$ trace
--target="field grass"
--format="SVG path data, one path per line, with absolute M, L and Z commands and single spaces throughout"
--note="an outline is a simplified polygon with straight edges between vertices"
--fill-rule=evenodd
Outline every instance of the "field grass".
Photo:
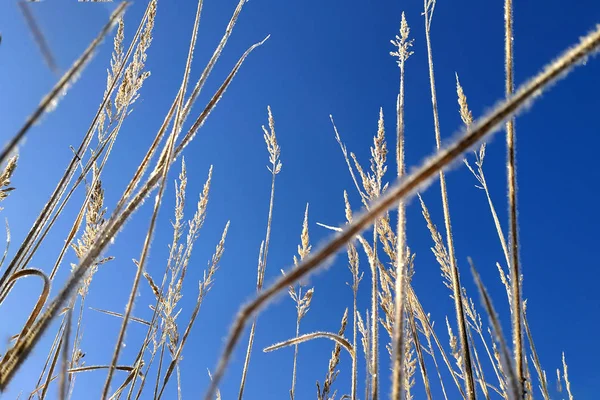
M 415 44 L 412 37 L 416 24 L 410 25 L 404 13 L 399 18 L 400 27 L 390 53 L 399 69 L 396 107 L 396 136 L 388 133 L 381 108 L 367 166 L 348 148 L 331 115 L 332 128 L 353 185 L 344 192 L 346 224 L 334 227 L 311 218 L 309 204 L 298 224 L 299 242 L 293 265 L 273 282 L 265 281 L 269 258 L 275 206 L 286 208 L 277 196 L 278 175 L 285 169 L 286 150 L 277 139 L 287 134 L 277 129 L 277 108 L 265 104 L 264 139 L 271 183 L 265 235 L 258 251 L 257 273 L 255 297 L 238 309 L 217 365 L 196 365 L 198 371 L 210 367 L 210 386 L 203 392 L 184 394 L 220 400 L 219 386 L 234 384 L 241 400 L 252 365 L 252 353 L 293 347 L 289 392 L 276 395 L 298 399 L 296 388 L 308 384 L 297 377 L 297 364 L 311 340 L 331 340 L 331 357 L 317 385 L 317 399 L 408 399 L 419 398 L 551 399 L 551 378 L 540 361 L 529 324 L 520 263 L 517 163 L 515 117 L 600 48 L 600 24 L 517 88 L 514 83 L 512 0 L 504 0 L 505 65 L 505 95 L 492 110 L 477 118 L 471 113 L 465 89 L 456 73 L 456 108 L 463 124 L 451 143 L 442 141 L 436 86 L 432 29 L 437 0 L 423 0 L 425 45 L 419 51 L 426 51 L 435 149 L 420 165 L 407 166 L 405 115 L 405 88 Z M 42 287 L 32 312 L 22 316 L 25 322 L 0 352 L 0 390 L 6 390 L 32 353 L 44 355 L 35 387 L 18 388 L 24 398 L 71 398 L 79 373 L 103 375 L 102 399 L 182 398 L 180 361 L 195 330 L 210 327 L 210 320 L 197 327 L 198 314 L 216 279 L 224 286 L 228 281 L 217 274 L 225 249 L 230 223 L 225 224 L 216 245 L 195 293 L 185 286 L 197 300 L 186 320 L 178 319 L 191 255 L 208 213 L 213 181 L 213 167 L 208 170 L 200 193 L 191 216 L 185 214 L 189 176 L 183 154 L 250 56 L 268 37 L 249 47 L 232 66 L 200 112 L 191 111 L 230 38 L 246 1 L 239 1 L 220 40 L 195 83 L 190 82 L 204 1 L 198 1 L 179 89 L 145 153 L 114 205 L 105 202 L 105 190 L 112 186 L 103 173 L 115 145 L 122 126 L 136 103 L 136 113 L 145 111 L 138 101 L 150 72 L 146 68 L 157 12 L 157 0 L 150 0 L 140 21 L 128 20 L 125 1 L 117 7 L 95 39 L 40 102 L 16 133 L 8 138 L 0 156 L 0 200 L 7 208 L 20 194 L 12 176 L 19 171 L 19 143 L 43 128 L 42 115 L 61 112 L 59 101 L 89 63 L 101 42 L 115 31 L 104 94 L 63 175 L 55 177 L 56 187 L 15 250 L 7 227 L 7 246 L 0 264 L 0 308 L 22 279 L 42 281 Z M 446 171 L 463 158 L 490 209 L 487 223 L 493 224 L 504 259 L 497 263 L 500 281 L 506 290 L 506 298 L 492 298 L 473 261 L 458 263 L 453 233 L 452 205 L 460 199 L 449 197 Z M 150 208 L 145 228 L 139 235 L 145 239 L 134 260 L 135 273 L 122 311 L 89 308 L 86 301 L 99 266 L 114 262 L 110 249 L 137 209 Z M 420 300 L 430 293 L 417 293 L 411 281 L 419 263 L 408 245 L 414 233 L 407 230 L 406 204 L 410 198 L 418 198 L 435 257 L 454 309 L 443 324 L 435 324 Z M 326 265 L 339 252 L 346 252 L 352 298 L 342 316 L 311 308 L 313 295 L 328 288 L 310 285 L 306 278 Z M 255 332 L 267 331 L 268 321 L 258 317 L 267 304 L 286 290 L 295 305 L 295 331 L 288 338 L 272 337 L 273 345 L 258 350 L 254 345 Z M 87 319 L 110 315 L 120 326 L 113 348 L 87 365 L 81 346 Z M 484 169 L 487 142 L 497 131 L 506 135 L 506 200 L 492 197 Z M 169 253 L 161 275 L 152 276 L 147 267 L 163 198 L 175 198 Z M 37 270 L 30 261 L 53 233 L 52 228 L 68 208 L 75 216 L 56 258 Z M 49 43 L 25 4 L 21 5 L 43 57 L 53 71 L 57 69 Z M 239 383 L 222 379 L 248 327 L 250 331 Z M 311 312 L 339 322 L 339 330 L 302 333 L 301 322 Z M 443 229 L 438 227 L 429 208 L 435 206 L 419 195 L 439 181 Z M 143 284 L 153 292 L 150 319 L 135 316 L 136 299 Z M 134 359 L 121 355 L 129 328 L 144 329 L 142 341 L 135 343 Z M 564 397 L 573 398 L 565 354 L 556 373 Z M 320 247 L 311 245 L 311 230 L 317 227 L 334 232 Z M 349 386 L 337 380 L 344 353 L 351 359 Z M 65 282 L 56 279 L 69 254 L 77 257 Z M 358 293 L 369 293 L 369 310 L 359 312 Z M 498 315 L 497 306 L 507 300 L 510 315 Z M 464 281 L 474 279 L 479 293 L 468 292 Z M 168 180 L 174 169 L 179 174 L 172 194 Z M 503 222 L 496 209 L 506 204 L 509 218 Z M 130 43 L 125 40 L 125 28 L 136 27 Z M 41 344 L 43 334 L 53 338 L 50 348 Z M 510 331 L 502 331 L 503 320 L 510 321 Z M 352 205 L 348 192 L 361 201 Z

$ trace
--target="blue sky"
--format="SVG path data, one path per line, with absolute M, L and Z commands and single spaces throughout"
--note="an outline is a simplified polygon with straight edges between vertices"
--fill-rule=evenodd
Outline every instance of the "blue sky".
M 299 239 L 305 204 L 309 203 L 310 236 L 314 249 L 330 235 L 315 223 L 343 224 L 343 190 L 347 188 L 356 211 L 360 206 L 328 118 L 332 114 L 347 146 L 366 167 L 372 136 L 376 133 L 379 108 L 383 106 L 389 147 L 394 148 L 395 106 L 399 74 L 389 41 L 397 34 L 401 12 L 405 10 L 415 50 L 406 67 L 406 165 L 413 166 L 435 149 L 421 1 L 344 2 L 252 0 L 245 6 L 229 43 L 192 114 L 194 118 L 244 50 L 270 33 L 272 37 L 250 57 L 197 137 L 185 152 L 189 175 L 187 211 L 190 216 L 211 164 L 214 172 L 207 218 L 195 251 L 184 291 L 182 321 L 191 313 L 202 273 L 226 222 L 232 220 L 225 252 L 214 286 L 204 303 L 181 362 L 183 394 L 187 397 L 203 393 L 209 380 L 205 368 L 213 369 L 237 307 L 255 293 L 257 253 L 266 227 L 270 181 L 268 157 L 260 126 L 266 123 L 266 106 L 273 108 L 283 167 L 276 184 L 272 240 L 266 274 L 269 283 L 291 264 Z M 529 319 L 541 360 L 553 389 L 562 350 L 566 353 L 574 396 L 591 399 L 597 391 L 599 349 L 593 334 L 598 328 L 600 267 L 596 253 L 600 217 L 596 211 L 599 173 L 595 161 L 599 132 L 594 116 L 599 108 L 599 61 L 593 59 L 543 96 L 530 111 L 517 118 L 521 254 Z M 434 15 L 432 37 L 442 136 L 448 139 L 461 125 L 456 99 L 454 72 L 458 73 L 476 118 L 503 96 L 503 1 L 439 1 Z M 80 79 L 54 111 L 33 128 L 20 150 L 20 164 L 12 180 L 16 189 L 2 205 L 11 227 L 14 252 L 48 197 L 88 125 L 102 97 L 113 40 L 106 40 Z M 106 204 L 110 212 L 151 141 L 179 87 L 196 6 L 196 1 L 163 2 L 159 1 L 154 37 L 146 65 L 152 73 L 123 128 L 104 174 Z M 593 0 L 566 1 L 515 2 L 515 82 L 520 84 L 600 21 L 600 6 Z M 14 1 L 0 4 L 0 94 L 1 141 L 11 137 L 56 79 L 44 64 Z M 472 256 L 505 321 L 509 314 L 494 263 L 504 260 L 484 194 L 473 186 L 477 183 L 465 167 L 455 167 L 447 177 L 457 256 L 464 286 L 477 299 L 465 257 Z M 293 349 L 263 355 L 262 348 L 295 335 L 295 307 L 284 294 L 259 317 L 245 398 L 279 399 L 289 397 Z M 62 71 L 83 52 L 107 19 L 113 6 L 48 0 L 32 7 Z M 107 253 L 116 257 L 95 275 L 87 305 L 121 312 L 135 271 L 131 258 L 138 258 L 151 209 L 149 201 L 132 219 Z M 416 254 L 414 287 L 440 329 L 453 308 L 430 247 L 432 242 L 416 201 L 408 206 L 408 242 Z M 341 255 L 332 266 L 310 279 L 316 293 L 300 331 L 337 330 L 343 313 L 352 300 L 345 255 Z M 237 1 L 205 1 L 191 80 L 195 80 L 218 42 Z M 87 365 L 107 363 L 120 323 L 116 319 L 86 310 L 84 347 Z M 314 397 L 315 381 L 324 379 L 333 344 L 317 341 L 299 347 L 297 399 Z M 2 353 L 9 335 L 15 334 L 35 300 L 39 283 L 22 281 L 0 309 Z M 173 181 L 180 168 L 174 165 L 148 264 L 148 272 L 159 278 L 167 256 L 174 202 Z M 500 134 L 487 146 L 486 175 L 499 215 L 506 228 L 504 142 Z M 32 262 L 33 267 L 49 270 L 84 193 L 80 191 Z M 11 399 L 32 389 L 54 334 L 46 336 L 2 398 Z M 247 338 L 245 334 L 221 387 L 224 399 L 236 397 Z M 105 377 L 101 372 L 78 376 L 74 399 L 83 399 L 100 389 Z M 438 227 L 443 224 L 438 183 L 422 194 Z M 130 362 L 143 332 L 138 325 L 130 325 L 120 362 Z M 136 1 L 126 13 L 126 40 L 131 38 L 146 2 Z M 343 353 L 336 387 L 340 394 L 349 392 L 350 358 Z M 150 289 L 143 285 L 133 314 L 149 316 Z M 361 268 L 366 270 L 359 297 L 360 311 L 369 307 L 367 262 L 362 258 Z M 54 294 L 70 270 L 65 262 L 53 288 Z M 389 384 L 386 362 L 380 370 L 385 393 Z M 363 393 L 364 369 L 360 359 L 359 394 Z M 171 385 L 167 398 L 175 398 L 175 387 Z M 444 329 L 438 330 L 439 338 L 448 339 Z M 66 262 L 76 261 L 71 251 Z

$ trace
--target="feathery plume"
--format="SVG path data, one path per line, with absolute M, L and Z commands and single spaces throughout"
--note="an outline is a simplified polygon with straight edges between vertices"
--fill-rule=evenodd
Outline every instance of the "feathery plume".
M 0 174 L 0 202 L 6 199 L 10 193 L 15 188 L 10 186 L 11 182 L 11 178 L 17 166 L 18 156 L 12 156 L 7 162 L 4 168 Z

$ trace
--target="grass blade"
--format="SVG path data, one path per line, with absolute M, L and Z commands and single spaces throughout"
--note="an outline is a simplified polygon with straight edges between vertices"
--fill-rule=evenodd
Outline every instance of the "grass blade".
M 129 3 L 124 1 L 117 8 L 111 15 L 108 22 L 76 62 L 72 66 L 61 78 L 52 89 L 41 101 L 36 109 L 26 121 L 22 127 L 5 146 L 0 155 L 0 164 L 3 164 L 9 155 L 13 152 L 20 141 L 40 117 L 50 108 L 55 105 L 61 95 L 82 71 L 92 57 L 96 48 L 110 31 Z

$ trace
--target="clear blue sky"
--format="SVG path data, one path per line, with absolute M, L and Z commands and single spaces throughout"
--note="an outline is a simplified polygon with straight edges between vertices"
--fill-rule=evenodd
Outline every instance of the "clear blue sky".
M 272 105 L 283 164 L 276 186 L 272 241 L 266 275 L 269 283 L 290 265 L 298 243 L 305 204 L 309 202 L 310 239 L 315 248 L 330 235 L 315 223 L 343 224 L 343 190 L 348 188 L 355 210 L 360 205 L 328 119 L 332 113 L 348 147 L 366 167 L 379 109 L 383 106 L 390 148 L 394 147 L 398 71 L 389 41 L 397 34 L 401 12 L 405 10 L 415 50 L 406 67 L 406 146 L 408 167 L 416 164 L 435 149 L 421 1 L 300 1 L 252 0 L 246 5 L 228 45 L 193 113 L 194 118 L 242 52 L 251 44 L 271 34 L 269 41 L 249 57 L 222 101 L 185 153 L 189 176 L 187 213 L 190 217 L 210 164 L 215 167 L 207 220 L 195 251 L 184 291 L 182 321 L 186 321 L 195 303 L 198 281 L 227 220 L 232 220 L 224 257 L 213 288 L 204 303 L 181 362 L 183 396 L 200 396 L 208 384 L 207 368 L 213 369 L 235 311 L 255 293 L 257 255 L 266 225 L 270 179 L 260 125 L 266 123 L 266 106 Z M 596 115 L 600 106 L 600 60 L 592 60 L 544 95 L 533 108 L 517 119 L 520 226 L 525 297 L 529 299 L 528 315 L 538 350 L 552 389 L 562 350 L 566 353 L 575 398 L 592 399 L 597 395 L 600 351 L 593 334 L 598 330 L 600 265 L 595 251 L 598 241 L 597 183 L 600 175 L 595 159 L 600 139 Z M 447 138 L 461 126 L 456 100 L 454 72 L 458 73 L 476 118 L 503 96 L 503 1 L 439 0 L 434 16 L 432 35 L 442 136 Z M 12 181 L 17 190 L 3 204 L 2 216 L 10 220 L 14 252 L 51 192 L 90 121 L 103 94 L 113 40 L 106 40 L 85 72 L 56 109 L 33 128 L 20 151 L 20 163 Z M 197 3 L 191 0 L 172 2 L 159 0 L 154 37 L 147 64 L 152 73 L 131 116 L 126 121 L 104 174 L 106 203 L 109 213 L 146 150 L 178 89 Z M 1 142 L 6 142 L 56 80 L 43 62 L 15 2 L 0 4 L 0 98 Z M 594 0 L 515 2 L 515 80 L 518 85 L 600 21 L 600 6 Z M 447 177 L 457 254 L 464 284 L 477 299 L 465 257 L 472 256 L 505 321 L 509 312 L 494 263 L 504 260 L 485 198 L 467 168 L 457 167 Z M 293 349 L 263 355 L 263 347 L 295 335 L 295 307 L 285 294 L 259 317 L 245 399 L 287 399 L 291 380 Z M 70 66 L 102 27 L 115 5 L 76 4 L 74 0 L 48 1 L 31 6 L 63 71 Z M 135 271 L 131 258 L 138 258 L 150 211 L 149 202 L 123 230 L 107 254 L 117 257 L 95 275 L 87 305 L 121 312 Z M 445 341 L 444 317 L 452 314 L 452 304 L 441 278 L 418 202 L 412 200 L 408 209 L 408 242 L 416 255 L 414 285 Z M 310 279 L 316 293 L 300 331 L 337 330 L 345 307 L 351 307 L 352 294 L 345 282 L 352 280 L 343 254 L 331 267 Z M 237 0 L 205 0 L 192 76 L 196 80 L 219 40 Z M 120 321 L 86 310 L 83 347 L 87 365 L 108 363 Z M 299 347 L 297 399 L 313 398 L 316 380 L 323 381 L 333 344 L 316 341 Z M 15 334 L 35 300 L 39 282 L 21 282 L 0 309 L 0 339 L 4 353 L 9 335 Z M 166 261 L 174 199 L 173 181 L 180 168 L 176 163 L 160 216 L 147 269 L 157 278 Z M 486 175 L 500 216 L 506 228 L 504 142 L 500 134 L 487 146 Z M 11 399 L 33 387 L 54 333 L 46 336 L 2 398 Z M 75 212 L 74 201 L 31 264 L 48 271 Z M 224 399 L 236 398 L 247 339 L 245 334 L 221 387 Z M 106 377 L 102 371 L 79 375 L 73 398 L 81 400 L 98 391 Z M 443 225 L 438 183 L 423 193 L 436 224 Z M 130 363 L 143 330 L 131 324 L 120 364 Z M 139 0 L 126 13 L 126 39 L 130 39 L 146 4 Z M 350 358 L 343 353 L 337 387 L 340 395 L 349 392 Z M 133 314 L 147 318 L 152 295 L 144 283 Z M 367 262 L 363 259 L 360 267 L 366 271 L 358 304 L 363 312 L 369 305 Z M 380 380 L 388 392 L 388 365 L 383 362 Z M 359 394 L 363 394 L 364 363 L 360 360 Z M 70 270 L 65 262 L 52 293 Z M 167 398 L 176 396 L 173 384 Z M 76 261 L 71 251 L 66 262 Z M 388 359 L 382 346 L 381 360 Z

